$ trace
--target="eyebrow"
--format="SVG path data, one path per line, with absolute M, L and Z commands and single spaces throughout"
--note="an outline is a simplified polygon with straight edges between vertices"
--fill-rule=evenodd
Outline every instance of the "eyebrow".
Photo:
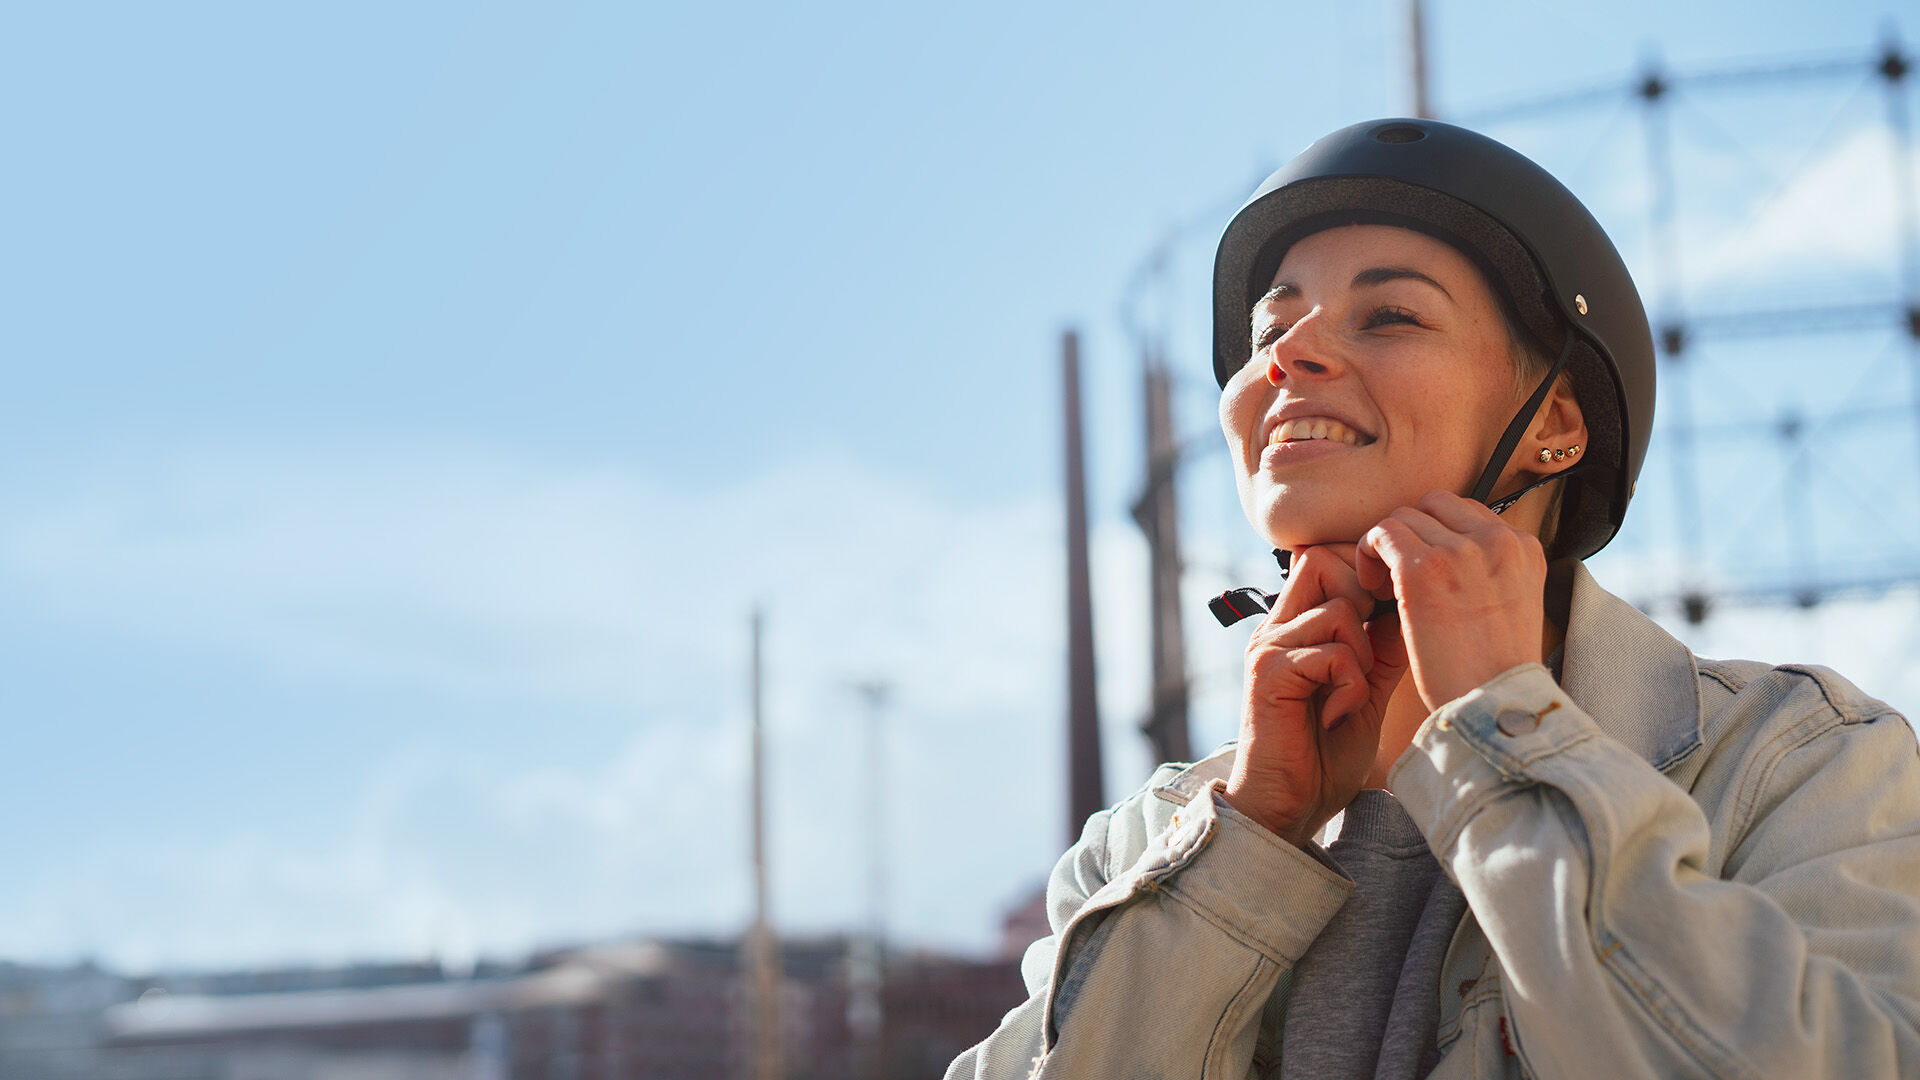
M 1449 291 L 1439 282 L 1423 272 L 1408 267 L 1375 267 L 1362 270 L 1356 274 L 1351 283 L 1351 287 L 1356 288 L 1375 286 L 1396 280 L 1409 279 L 1423 282 L 1440 291 L 1450 301 L 1454 300 Z M 1301 295 L 1300 287 L 1294 282 L 1283 281 L 1274 285 L 1255 303 L 1256 307 L 1269 301 L 1291 298 Z

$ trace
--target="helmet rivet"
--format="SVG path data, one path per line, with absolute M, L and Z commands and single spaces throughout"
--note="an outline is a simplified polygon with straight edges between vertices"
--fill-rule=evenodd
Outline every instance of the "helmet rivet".
M 1588 314 L 1588 305 L 1584 295 L 1578 294 L 1574 297 L 1574 304 L 1576 309 L 1579 314 L 1584 315 Z

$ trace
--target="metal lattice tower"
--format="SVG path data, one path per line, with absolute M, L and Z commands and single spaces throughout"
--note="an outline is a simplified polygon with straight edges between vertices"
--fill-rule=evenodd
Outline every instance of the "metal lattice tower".
M 1663 502 L 1664 536 L 1649 535 L 1640 501 L 1618 545 L 1655 554 L 1653 572 L 1635 575 L 1643 607 L 1674 610 L 1696 626 L 1721 607 L 1788 604 L 1809 609 L 1835 597 L 1878 594 L 1920 581 L 1920 242 L 1908 108 L 1911 56 L 1890 32 L 1876 51 L 1852 56 L 1803 58 L 1686 73 L 1649 56 L 1636 75 L 1619 83 L 1465 115 L 1460 119 L 1541 158 L 1528 133 L 1565 126 L 1591 131 L 1595 112 L 1638 114 L 1646 227 L 1639 259 L 1628 253 L 1652 317 L 1661 370 L 1659 416 L 1641 488 Z M 1861 170 L 1838 195 L 1857 199 L 1862 230 L 1893 238 L 1888 281 L 1853 265 L 1721 274 L 1721 282 L 1694 282 L 1696 269 L 1756 247 L 1749 230 L 1780 222 L 1798 213 L 1818 222 L 1833 205 L 1804 205 L 1821 187 L 1808 176 L 1877 142 L 1881 168 Z M 1838 91 L 1843 101 L 1814 131 L 1796 166 L 1780 174 L 1749 146 L 1753 132 L 1730 130 L 1710 110 L 1731 108 L 1778 136 L 1789 123 L 1769 124 L 1776 108 L 1754 100 L 1785 94 L 1811 101 Z M 1743 214 L 1707 236 L 1688 226 L 1715 199 L 1739 206 Z M 1881 101 L 1878 123 L 1862 122 L 1863 100 L 1877 87 Z M 1835 249 L 1873 239 L 1832 236 Z M 1624 177 L 1583 177 L 1601 187 Z

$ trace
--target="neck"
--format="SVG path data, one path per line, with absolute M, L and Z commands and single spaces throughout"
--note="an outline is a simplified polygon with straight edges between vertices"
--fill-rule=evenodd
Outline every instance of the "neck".
M 1389 701 L 1382 725 L 1379 745 L 1374 764 L 1363 786 L 1390 790 L 1387 780 L 1388 773 L 1408 747 L 1429 713 L 1417 690 L 1410 672 L 1399 684 Z M 1549 617 L 1543 621 L 1542 641 L 1539 659 L 1543 662 L 1564 642 L 1564 631 Z

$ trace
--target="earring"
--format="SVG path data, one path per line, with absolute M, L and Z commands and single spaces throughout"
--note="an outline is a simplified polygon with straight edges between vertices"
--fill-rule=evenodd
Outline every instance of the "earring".
M 1578 443 L 1564 449 L 1553 449 L 1543 448 L 1539 451 L 1537 460 L 1542 463 L 1553 461 L 1561 461 L 1578 455 L 1582 448 Z

